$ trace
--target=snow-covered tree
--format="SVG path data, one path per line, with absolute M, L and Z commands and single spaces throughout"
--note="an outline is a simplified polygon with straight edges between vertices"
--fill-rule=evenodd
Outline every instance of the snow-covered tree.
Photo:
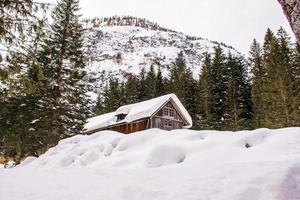
M 79 21 L 79 0 L 61 0 L 52 13 L 53 22 L 50 28 L 49 36 L 45 41 L 43 49 L 41 53 L 47 56 L 42 60 L 45 79 L 43 89 L 43 94 L 40 100 L 43 105 L 44 111 L 41 117 L 43 120 L 43 128 L 49 135 L 49 137 L 53 137 L 53 142 L 61 138 L 79 133 L 82 129 L 89 112 L 89 102 L 86 94 L 87 90 L 84 79 L 86 62 L 83 51 L 83 28 Z

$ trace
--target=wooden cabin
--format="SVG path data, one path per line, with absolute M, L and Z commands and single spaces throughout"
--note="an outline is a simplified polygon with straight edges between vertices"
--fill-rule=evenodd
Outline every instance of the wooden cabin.
M 158 128 L 166 130 L 189 128 L 192 126 L 192 121 L 190 116 L 187 111 L 182 104 L 175 94 L 169 94 L 163 96 L 152 99 L 134 104 L 126 105 L 119 108 L 114 112 L 109 113 L 101 115 L 88 119 L 88 123 L 85 125 L 84 132 L 88 134 L 94 133 L 103 130 L 112 130 L 123 133 L 128 134 L 134 132 L 152 128 Z

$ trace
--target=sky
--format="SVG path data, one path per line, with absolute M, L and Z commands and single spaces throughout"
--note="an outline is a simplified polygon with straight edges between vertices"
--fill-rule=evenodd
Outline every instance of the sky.
M 254 38 L 262 42 L 267 28 L 270 27 L 273 31 L 277 31 L 280 26 L 284 27 L 294 40 L 291 29 L 286 18 L 283 13 L 277 0 L 80 0 L 81 11 L 84 17 L 106 17 L 116 15 L 130 15 L 144 18 L 157 23 L 161 26 L 175 30 L 193 36 L 198 36 L 225 43 L 234 47 L 239 51 L 246 54 L 247 53 Z M 54 2 L 57 0 L 48 0 L 47 2 Z

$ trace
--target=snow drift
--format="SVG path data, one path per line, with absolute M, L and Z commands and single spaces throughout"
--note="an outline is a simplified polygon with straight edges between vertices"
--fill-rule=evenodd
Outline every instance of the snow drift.
M 219 200 L 300 200 L 300 128 L 286 128 L 277 130 L 261 129 L 251 131 L 229 132 L 180 130 L 167 131 L 153 129 L 128 135 L 124 135 L 113 131 L 102 131 L 89 136 L 79 135 L 60 141 L 58 145 L 52 148 L 37 159 L 29 158 L 13 169 L 0 169 L 0 190 L 1 200 L 18 199 L 28 199 L 32 200 L 43 199 L 130 199 L 183 199 L 187 200 L 206 199 Z

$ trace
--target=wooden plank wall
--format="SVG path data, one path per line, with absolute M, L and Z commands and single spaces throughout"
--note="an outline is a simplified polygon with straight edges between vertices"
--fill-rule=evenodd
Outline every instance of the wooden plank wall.
M 113 130 L 119 132 L 127 134 L 134 132 L 145 130 L 147 127 L 148 121 L 150 120 L 146 119 L 141 121 L 140 121 L 127 124 L 128 123 L 124 124 L 116 125 L 116 126 L 109 128 L 109 130 Z

